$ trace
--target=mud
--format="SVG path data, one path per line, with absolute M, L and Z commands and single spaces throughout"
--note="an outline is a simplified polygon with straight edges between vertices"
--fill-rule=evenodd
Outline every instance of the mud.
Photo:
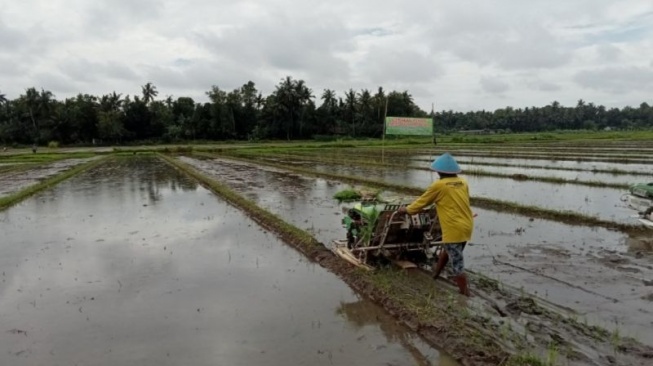
M 620 334 L 634 337 L 646 343 L 653 344 L 653 336 L 648 330 L 653 321 L 653 314 L 648 310 L 649 304 L 644 297 L 650 293 L 642 279 L 607 265 L 599 259 L 615 254 L 626 257 L 646 277 L 651 275 L 651 259 L 647 257 L 636 258 L 629 245 L 640 240 L 604 229 L 586 228 L 475 209 L 478 215 L 474 240 L 466 254 L 469 269 L 491 278 L 486 281 L 476 281 L 477 290 L 489 291 L 491 296 L 499 296 L 494 300 L 501 303 L 501 295 L 509 286 L 519 293 L 536 296 L 541 303 L 557 312 L 567 313 L 579 319 L 578 324 L 597 325 Z M 340 226 L 341 206 L 329 197 L 346 186 L 336 182 L 308 178 L 260 166 L 221 160 L 180 159 L 226 183 L 246 196 L 294 224 L 312 233 L 318 240 L 327 243 L 345 234 Z
M 0 197 L 8 196 L 21 190 L 31 185 L 33 185 L 81 164 L 101 158 L 99 157 L 92 157 L 94 158 L 74 159 L 68 159 L 54 162 L 34 167 L 27 170 L 22 170 L 14 172 L 9 172 L 0 175 Z
M 159 161 L 148 159 L 120 159 L 83 173 L 0 214 L 0 265 L 3 271 L 0 286 L 0 363 L 15 365 L 169 365 L 342 364 L 375 365 L 381 364 L 456 365 L 454 361 L 435 349 L 370 302 L 359 297 L 334 275 L 310 262 L 234 208 L 224 203 L 196 182 Z

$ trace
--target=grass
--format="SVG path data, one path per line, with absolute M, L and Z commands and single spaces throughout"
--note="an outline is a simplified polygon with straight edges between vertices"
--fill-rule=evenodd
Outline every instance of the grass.
M 347 202 L 359 200 L 363 197 L 362 196 L 357 190 L 349 188 L 338 192 L 332 197 L 340 202 Z
M 347 188 L 336 193 L 336 194 L 332 197 L 340 202 L 348 202 L 362 200 L 374 201 L 378 201 L 381 191 L 370 188 L 355 189 L 353 188 Z
M 550 209 L 535 206 L 531 206 L 505 201 L 480 197 L 472 197 L 471 202 L 473 206 L 499 212 L 504 212 L 550 220 L 561 222 L 572 225 L 595 226 L 618 230 L 629 233 L 637 233 L 646 232 L 646 228 L 635 225 L 618 223 L 575 212 Z M 287 165 L 251 159 L 251 158 L 232 156 L 231 159 L 242 160 L 298 173 L 309 176 L 332 179 L 352 184 L 363 184 L 374 188 L 391 190 L 400 193 L 411 195 L 421 195 L 425 189 L 421 188 L 388 183 L 381 181 L 330 173 L 325 173 L 303 168 L 291 167 Z
M 101 158 L 96 160 L 76 166 L 57 175 L 49 178 L 39 183 L 30 186 L 10 195 L 0 198 L 0 210 L 3 210 L 41 191 L 51 187 L 84 171 L 102 164 L 108 158 Z
M 552 366 L 538 356 L 532 353 L 528 352 L 526 353 L 522 353 L 511 357 L 506 360 L 506 362 L 501 364 L 503 366 Z
M 46 153 L 28 154 L 24 154 L 4 155 L 0 156 L 0 163 L 44 163 L 57 161 L 65 159 L 80 158 L 89 158 L 97 155 L 93 153 L 84 152 L 82 153 Z

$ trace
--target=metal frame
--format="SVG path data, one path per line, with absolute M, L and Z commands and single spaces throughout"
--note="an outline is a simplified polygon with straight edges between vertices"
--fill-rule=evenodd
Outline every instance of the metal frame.
M 350 250 L 351 254 L 357 258 L 362 263 L 367 263 L 368 253 L 373 252 L 377 255 L 381 254 L 383 251 L 401 249 L 408 251 L 422 251 L 427 252 L 430 248 L 436 248 L 432 256 L 438 256 L 444 244 L 440 238 L 434 238 L 430 235 L 435 226 L 439 221 L 436 213 L 436 219 L 431 221 L 429 229 L 424 234 L 424 240 L 421 242 L 410 242 L 394 244 L 387 244 L 386 241 L 393 225 L 402 224 L 414 225 L 418 223 L 406 213 L 402 220 L 397 220 L 397 209 L 406 205 L 387 205 L 382 212 L 392 212 L 387 220 L 383 223 L 377 221 L 376 225 L 384 225 L 380 234 L 378 232 L 378 227 L 375 227 L 371 237 L 366 244 L 362 238 L 355 243 Z M 374 241 L 380 235 L 380 239 L 376 245 L 370 246 Z M 343 241 L 335 241 L 335 245 L 343 245 Z M 404 218 L 408 216 L 408 221 Z M 346 240 L 344 244 L 346 247 Z

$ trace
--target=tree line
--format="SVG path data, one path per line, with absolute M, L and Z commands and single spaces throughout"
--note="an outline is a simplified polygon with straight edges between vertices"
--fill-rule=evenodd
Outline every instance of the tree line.
M 375 91 L 350 89 L 340 96 L 334 90 L 326 89 L 316 95 L 304 82 L 288 76 L 280 81 L 271 94 L 264 96 L 251 81 L 234 90 L 228 91 L 215 86 L 206 92 L 209 102 L 198 102 L 188 97 L 158 99 L 158 90 L 151 82 L 142 86 L 142 95 L 126 96 L 114 92 L 100 96 L 82 94 L 59 101 L 50 91 L 30 88 L 16 99 L 10 100 L 0 93 L 0 141 L 4 144 L 43 144 L 53 141 L 63 144 L 88 144 L 98 142 L 109 144 L 122 144 L 137 141 L 170 142 L 190 140 L 212 140 L 309 139 L 323 136 L 382 137 L 384 115 L 403 117 L 433 117 L 436 133 L 463 130 L 497 130 L 517 132 L 565 129 L 598 129 L 608 127 L 619 129 L 649 128 L 653 126 L 653 108 L 644 102 L 637 108 L 610 109 L 580 100 L 575 107 L 563 107 L 557 101 L 547 106 L 521 109 L 507 108 L 490 111 L 456 112 L 452 111 L 426 112 L 417 106 L 408 91 L 385 91 L 381 86 Z

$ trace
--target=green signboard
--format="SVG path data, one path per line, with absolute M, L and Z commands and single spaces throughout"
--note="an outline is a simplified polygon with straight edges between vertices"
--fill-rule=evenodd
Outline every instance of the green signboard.
M 419 118 L 397 117 L 386 117 L 385 135 L 410 135 L 433 136 L 433 120 L 430 118 Z

